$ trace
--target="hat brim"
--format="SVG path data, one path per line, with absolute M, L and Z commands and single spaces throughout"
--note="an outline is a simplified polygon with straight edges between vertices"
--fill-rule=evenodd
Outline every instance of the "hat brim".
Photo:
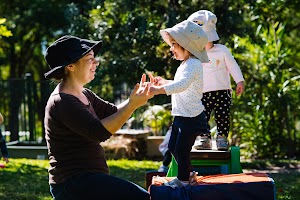
M 64 65 L 58 66 L 57 66 L 53 68 L 44 74 L 45 78 L 49 79 L 50 78 L 54 78 L 56 73 L 59 73 L 62 69 L 70 64 L 74 63 L 75 62 L 83 57 L 92 50 L 94 51 L 94 56 L 96 56 L 98 54 L 102 47 L 102 41 L 95 41 L 82 39 L 82 43 L 83 43 L 89 46 L 84 52 L 77 56 L 73 59 L 68 62 L 63 64 Z
M 187 43 L 181 40 L 184 39 L 181 34 L 179 34 L 172 28 L 166 28 L 168 29 L 161 30 L 160 33 L 164 41 L 170 46 L 171 46 L 171 42 L 170 44 L 168 33 L 171 35 L 178 44 L 187 50 L 196 57 L 203 63 L 208 63 L 209 61 L 209 59 L 206 51 L 205 50 L 201 51 L 199 50 L 195 50 L 187 45 L 184 45 Z
M 208 38 L 208 41 L 211 42 L 216 41 L 220 39 L 215 29 L 207 31 L 205 31 L 205 32 Z

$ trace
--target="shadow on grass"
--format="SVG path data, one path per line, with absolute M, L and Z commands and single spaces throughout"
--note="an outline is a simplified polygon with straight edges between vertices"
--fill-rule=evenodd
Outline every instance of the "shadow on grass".
M 254 161 L 247 161 L 241 162 L 241 165 L 243 169 L 249 169 L 264 170 L 275 171 L 277 170 L 279 172 L 300 172 L 300 162 L 296 160 L 256 160 Z
M 48 200 L 52 199 L 50 195 L 48 181 L 48 173 L 46 168 L 45 168 L 30 164 L 30 163 L 26 164 L 10 162 L 4 169 L 0 169 L 0 199 L 3 200 L 42 200 L 40 199 Z

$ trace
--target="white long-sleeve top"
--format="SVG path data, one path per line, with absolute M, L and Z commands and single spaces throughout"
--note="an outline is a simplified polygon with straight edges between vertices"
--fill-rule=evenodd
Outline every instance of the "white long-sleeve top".
M 239 66 L 230 51 L 227 47 L 221 44 L 215 44 L 212 49 L 206 50 L 210 61 L 209 63 L 203 63 L 203 92 L 231 89 L 231 83 L 230 74 L 232 77 L 236 84 L 237 83 L 244 80 L 241 70 Z
M 190 57 L 185 61 L 183 61 L 177 69 L 175 75 L 174 80 L 170 80 L 164 87 L 167 95 L 172 95 L 171 97 L 172 109 L 171 113 L 173 116 L 194 117 L 198 115 L 203 112 L 204 108 L 201 100 L 203 95 L 202 91 L 203 85 L 203 71 L 202 64 L 200 60 L 194 57 Z

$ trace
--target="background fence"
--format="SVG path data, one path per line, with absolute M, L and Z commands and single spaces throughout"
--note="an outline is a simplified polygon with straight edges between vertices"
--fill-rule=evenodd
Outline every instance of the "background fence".
M 0 111 L 4 117 L 4 123 L 2 126 L 2 132 L 6 137 L 7 141 L 14 141 L 18 140 L 33 141 L 39 140 L 40 141 L 44 140 L 44 130 L 43 126 L 44 110 L 47 100 L 54 86 L 55 85 L 46 80 L 34 81 L 32 76 L 28 73 L 22 78 L 17 78 L 5 80 L 0 80 Z

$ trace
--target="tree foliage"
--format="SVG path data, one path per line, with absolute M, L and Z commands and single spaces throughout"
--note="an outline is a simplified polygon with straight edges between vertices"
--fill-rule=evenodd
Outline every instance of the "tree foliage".
M 243 97 L 244 104 L 239 104 L 239 110 L 234 111 L 234 119 L 233 124 L 234 130 L 240 134 L 242 146 L 246 148 L 248 154 L 260 156 L 274 156 L 283 157 L 287 155 L 291 157 L 294 152 L 298 138 L 296 132 L 296 123 L 299 119 L 299 106 L 297 102 L 299 99 L 299 69 L 294 69 L 289 66 L 287 61 L 292 57 L 292 50 L 286 47 L 283 47 L 282 42 L 285 36 L 284 31 L 284 27 L 281 23 L 269 24 L 269 27 L 258 27 L 256 39 L 261 39 L 260 44 L 255 44 L 251 43 L 249 38 L 244 38 L 236 37 L 235 42 L 236 48 L 240 48 L 248 50 L 238 55 L 240 59 L 247 63 L 250 77 L 247 78 L 247 93 L 251 94 Z

